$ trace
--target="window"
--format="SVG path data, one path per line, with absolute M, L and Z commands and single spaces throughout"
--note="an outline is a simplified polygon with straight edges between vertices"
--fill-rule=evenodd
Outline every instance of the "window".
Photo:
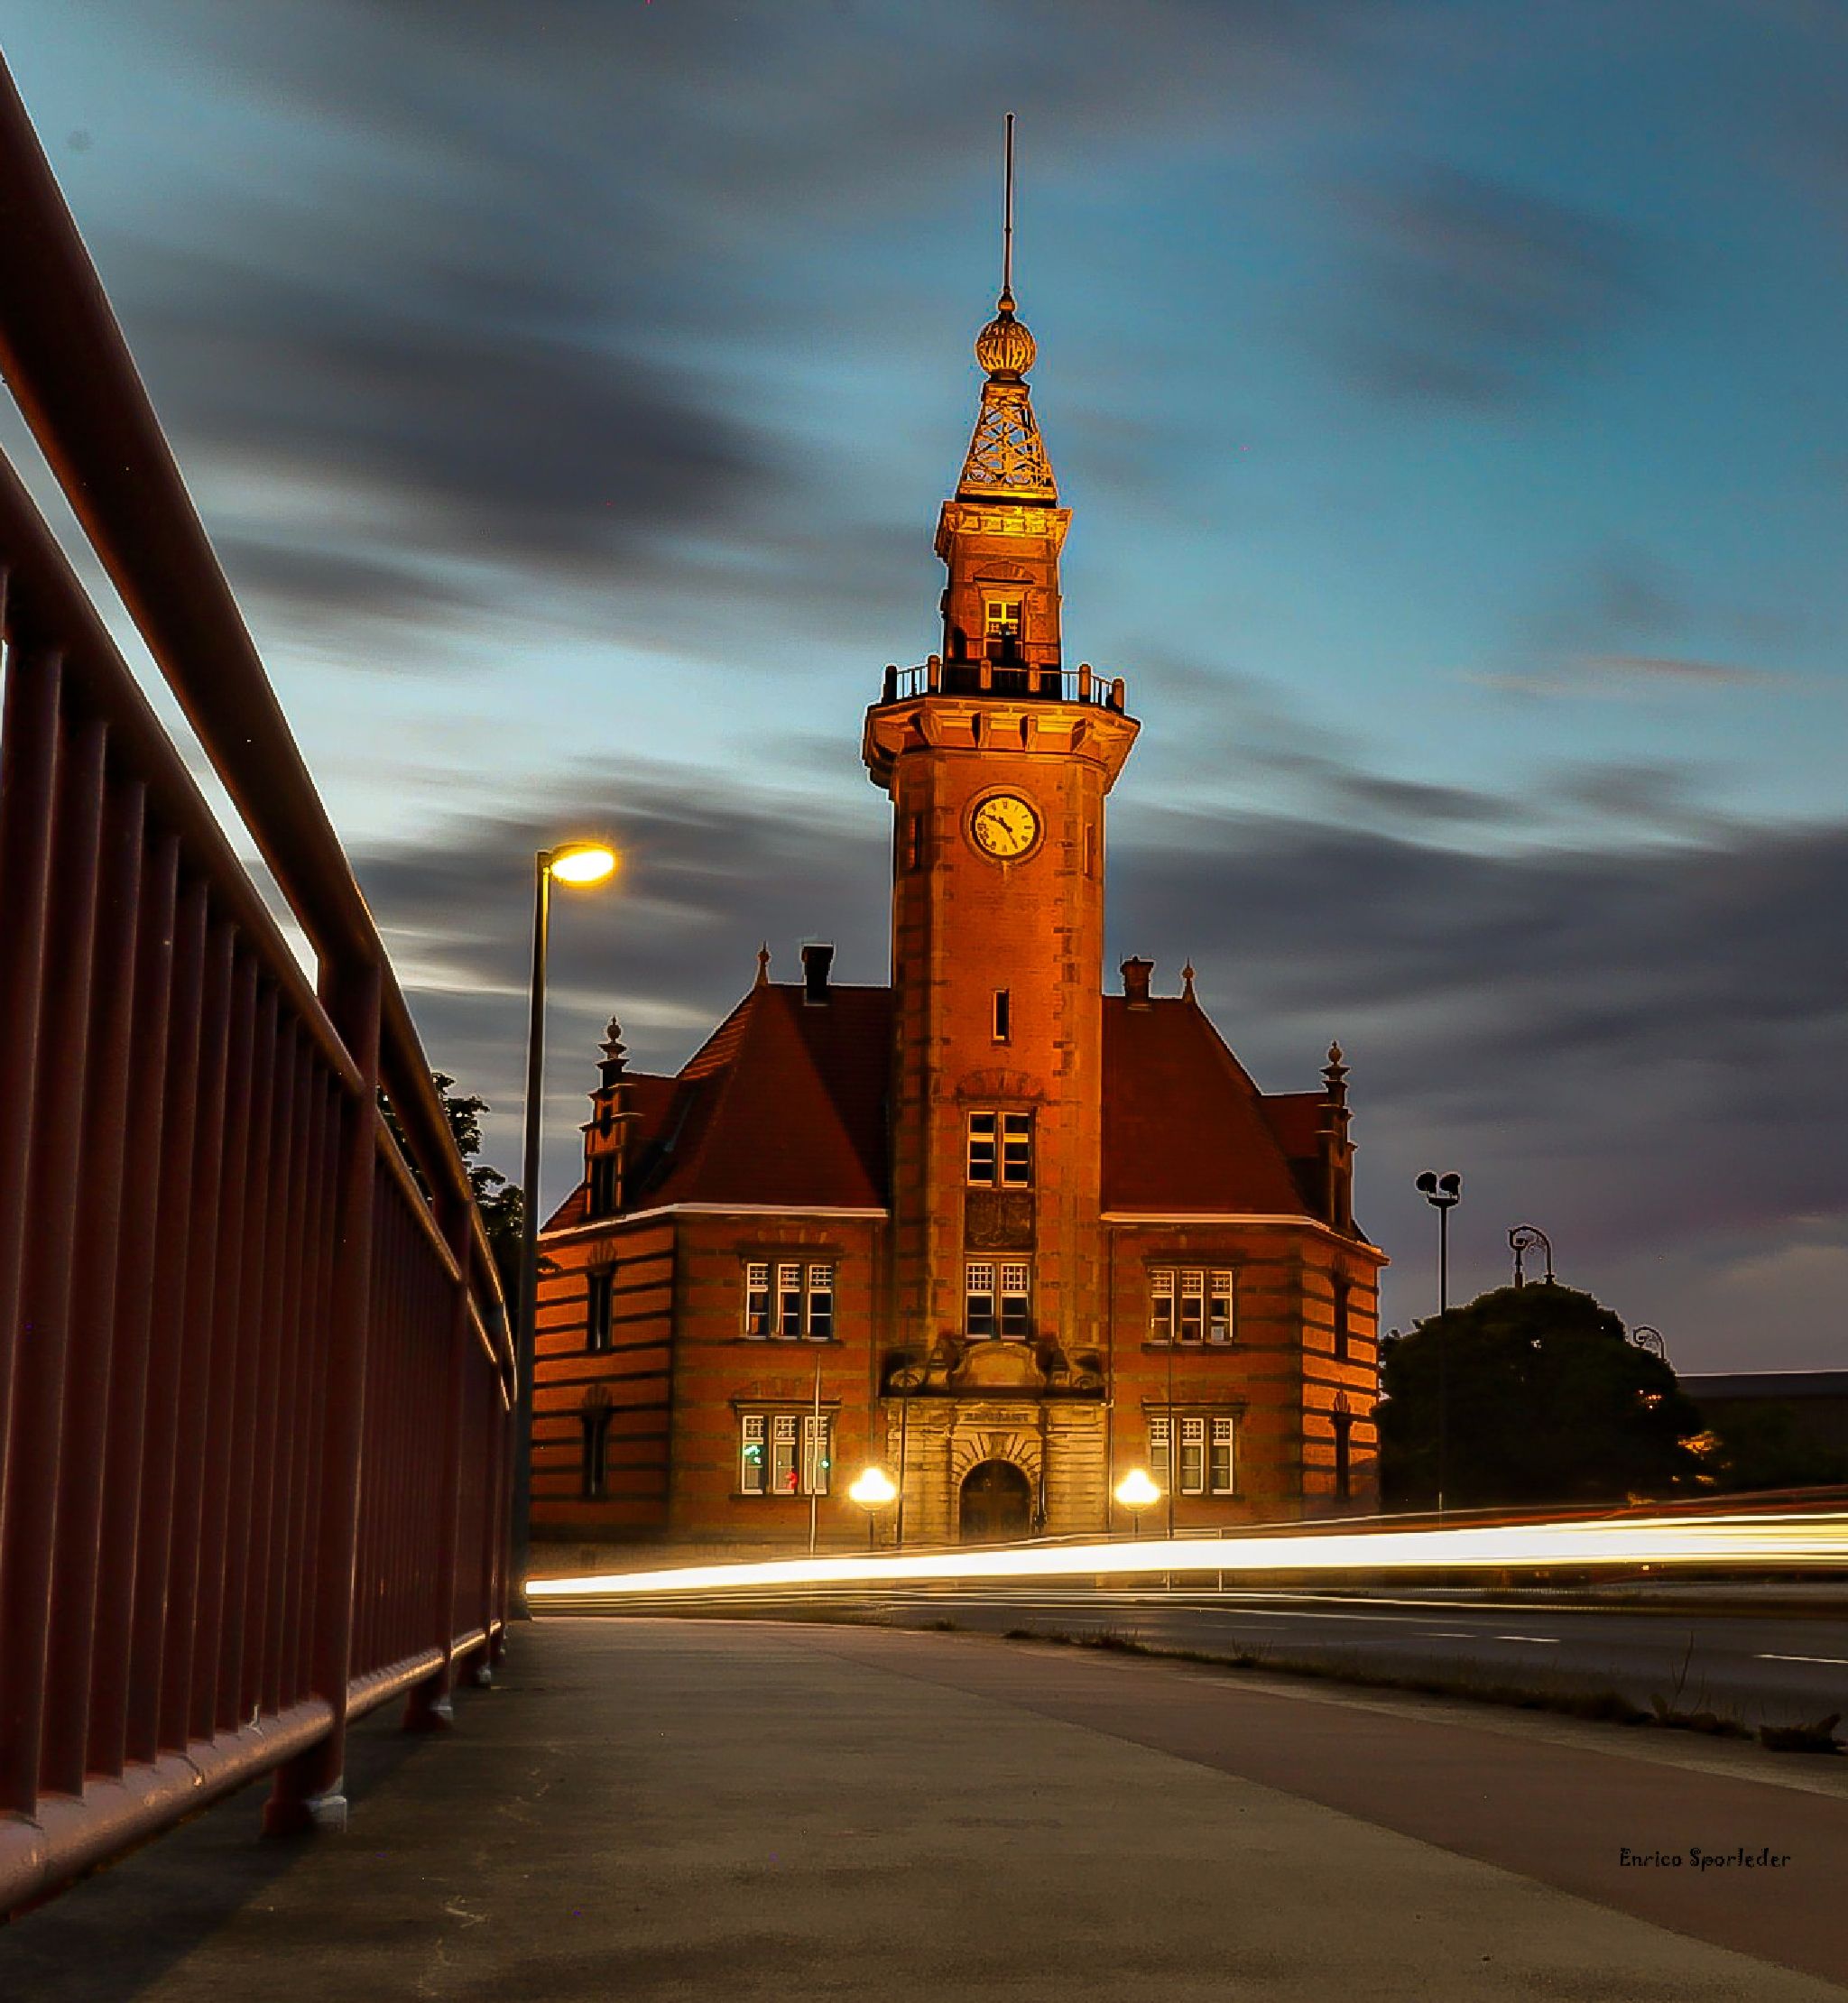
M 1333 1349 L 1336 1360 L 1346 1360 L 1350 1350 L 1350 1287 L 1347 1279 L 1337 1278 L 1334 1283 L 1334 1319 Z
M 1207 1339 L 1211 1342 L 1223 1343 L 1231 1341 L 1233 1331 L 1233 1274 L 1228 1269 L 1210 1272 L 1207 1322 Z
M 1171 1269 L 1153 1269 L 1150 1273 L 1151 1306 L 1150 1333 L 1151 1342 L 1165 1343 L 1172 1342 L 1175 1326 L 1175 1271 Z
M 583 1446 L 581 1463 L 583 1498 L 588 1500 L 601 1500 L 606 1495 L 606 1445 L 612 1413 L 607 1406 L 600 1409 L 582 1414 Z
M 1232 1340 L 1234 1276 L 1230 1269 L 1150 1268 L 1150 1341 L 1226 1343 Z
M 766 1479 L 765 1445 L 768 1421 L 763 1414 L 744 1414 L 741 1420 L 741 1450 L 739 1481 L 740 1491 L 748 1494 L 765 1493 Z
M 606 1153 L 594 1158 L 589 1166 L 588 1214 L 594 1218 L 614 1215 L 618 1207 L 618 1158 L 613 1153 Z
M 832 1416 L 792 1411 L 779 1413 L 748 1412 L 740 1415 L 739 1492 L 747 1495 L 827 1494 L 831 1464 Z
M 967 1120 L 966 1180 L 971 1186 L 992 1186 L 996 1180 L 997 1160 L 997 1115 L 992 1112 L 971 1112 Z
M 1177 1417 L 1151 1417 L 1148 1422 L 1150 1472 L 1157 1485 L 1166 1491 L 1170 1488 L 1170 1442 L 1178 1435 L 1178 1465 L 1173 1474 L 1173 1494 L 1230 1496 L 1236 1492 L 1236 1419 L 1231 1416 L 1196 1415 Z
M 1007 651 L 1020 637 L 1021 623 L 1021 602 L 1019 597 L 995 597 L 986 599 L 984 612 L 984 634 L 991 660 L 997 658 L 997 651 Z
M 1000 1268 L 1000 1333 L 1004 1340 L 1024 1340 L 1030 1333 L 1030 1269 L 1026 1262 L 1003 1262 Z
M 971 1338 L 990 1338 L 995 1334 L 995 1266 L 991 1262 L 969 1262 L 966 1269 L 966 1332 Z
M 908 872 L 914 872 L 923 867 L 924 851 L 924 817 L 920 812 L 907 814 L 903 821 L 904 833 L 902 856 L 902 869 Z
M 1027 1261 L 970 1261 L 966 1268 L 966 1332 L 971 1338 L 1023 1340 L 1030 1334 L 1030 1268 Z
M 1350 1414 L 1337 1413 L 1333 1417 L 1335 1493 L 1337 1499 L 1347 1500 L 1351 1495 L 1351 1457 L 1350 1438 L 1353 1421 Z
M 1008 1043 L 1011 1036 L 1011 997 L 1008 990 L 995 990 L 993 996 L 993 1039 L 998 1043 Z
M 810 1340 L 824 1341 L 833 1339 L 833 1304 L 834 1268 L 827 1264 L 810 1264 L 808 1269 L 808 1334 Z
M 744 1332 L 747 1338 L 826 1341 L 833 1339 L 835 1269 L 831 1263 L 794 1261 L 776 1263 L 751 1261 L 744 1266 Z
M 1180 1422 L 1179 1478 L 1178 1492 L 1184 1495 L 1197 1495 L 1204 1492 L 1206 1423 L 1203 1417 L 1185 1417 Z
M 1030 1112 L 983 1111 L 967 1114 L 966 1179 L 970 1186 L 1025 1188 L 1032 1186 L 1032 1116 Z M 1004 993 L 996 993 L 997 1037 L 1003 1014 Z
M 1235 1423 L 1231 1417 L 1214 1417 L 1210 1423 L 1210 1441 L 1211 1450 L 1209 1473 L 1211 1492 L 1215 1495 L 1232 1495 L 1236 1490 Z
M 614 1272 L 606 1268 L 589 1272 L 585 1348 L 591 1352 L 605 1352 L 611 1346 Z
M 1149 1420 L 1149 1456 L 1151 1479 L 1166 1493 L 1169 1486 L 1169 1453 L 1171 1429 L 1169 1419 L 1164 1417 Z
M 801 1493 L 823 1495 L 827 1494 L 830 1465 L 830 1420 L 828 1415 L 804 1415 L 801 1421 L 802 1444 Z
M 780 1494 L 795 1492 L 797 1483 L 796 1455 L 799 1420 L 794 1413 L 773 1416 L 771 1433 L 770 1493 Z

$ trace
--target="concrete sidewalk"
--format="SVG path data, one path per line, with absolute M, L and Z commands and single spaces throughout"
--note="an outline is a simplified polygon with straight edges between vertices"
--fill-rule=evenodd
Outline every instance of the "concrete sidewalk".
M 1091 1652 L 891 1630 L 610 1620 L 548 1621 L 520 1634 L 503 1687 L 462 1699 L 456 1734 L 440 1743 L 359 1735 L 351 1833 L 293 1848 L 254 1841 L 258 1790 L 227 1804 L 0 1934 L 0 1996 L 23 2003 L 112 1999 L 667 1998 L 1554 1998 L 1562 2003 L 1788 2003 L 1847 1997 L 1848 1928 L 1840 1924 L 1848 1814 L 1836 1763 L 1696 1749 L 1669 1758 L 1615 1728 L 1574 1728 L 1269 1685 Z M 1769 1849 L 1788 1865 L 1710 1870 L 1620 1863 L 1631 1851 Z

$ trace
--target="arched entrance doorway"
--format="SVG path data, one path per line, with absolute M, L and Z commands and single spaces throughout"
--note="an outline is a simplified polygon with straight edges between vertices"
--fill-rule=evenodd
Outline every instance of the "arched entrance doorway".
M 998 1543 L 1025 1538 L 1031 1534 L 1032 1487 L 1025 1472 L 1011 1462 L 993 1458 L 975 1465 L 962 1481 L 959 1503 L 959 1534 L 962 1542 Z

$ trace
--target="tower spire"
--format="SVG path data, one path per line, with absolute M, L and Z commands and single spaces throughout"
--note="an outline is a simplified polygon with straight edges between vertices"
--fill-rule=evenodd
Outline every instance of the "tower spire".
M 1057 484 L 1031 407 L 1025 378 L 1036 357 L 1036 341 L 1024 323 L 1017 318 L 1012 287 L 1014 171 L 1013 114 L 1008 113 L 1005 125 L 1003 282 L 994 317 L 982 330 L 975 342 L 976 357 L 986 374 L 977 421 L 956 493 L 958 501 L 998 501 L 1057 505 Z
M 1011 286 L 1014 164 L 1013 156 L 1013 137 L 1014 115 L 1011 111 L 1005 119 L 1004 166 L 1003 255 L 1003 284 L 997 303 L 998 309 L 1012 310 L 1014 303 Z

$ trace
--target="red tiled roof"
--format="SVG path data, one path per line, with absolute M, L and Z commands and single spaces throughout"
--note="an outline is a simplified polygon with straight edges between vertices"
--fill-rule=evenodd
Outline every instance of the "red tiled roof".
M 1265 1215 L 1311 1215 L 1257 1088 L 1197 1004 L 1182 999 L 1159 999 L 1133 1008 L 1123 996 L 1104 997 L 1103 1199 L 1106 1211 L 1156 1214 L 1242 1213 Z
M 698 1202 L 877 1208 L 886 1204 L 885 1106 L 891 1033 L 889 990 L 833 985 L 826 1004 L 808 1005 L 799 984 L 767 983 L 755 987 L 680 1075 L 674 1121 L 659 1128 L 634 1199 L 639 1205 Z
M 800 983 L 753 986 L 677 1076 L 630 1074 L 629 1106 L 638 1114 L 629 1203 L 639 1209 L 676 1203 L 880 1209 L 889 1203 L 887 1114 L 892 1033 L 890 990 L 833 985 L 826 1005 L 807 1005 Z M 1166 998 L 1132 1009 L 1123 996 L 1103 997 L 1103 1195 L 1107 1211 L 1156 1214 L 1220 1213 L 1311 1216 L 1320 1093 L 1261 1094 L 1196 1002 Z M 548 1228 L 573 1223 L 582 1211 L 581 1190 L 561 1206 Z

